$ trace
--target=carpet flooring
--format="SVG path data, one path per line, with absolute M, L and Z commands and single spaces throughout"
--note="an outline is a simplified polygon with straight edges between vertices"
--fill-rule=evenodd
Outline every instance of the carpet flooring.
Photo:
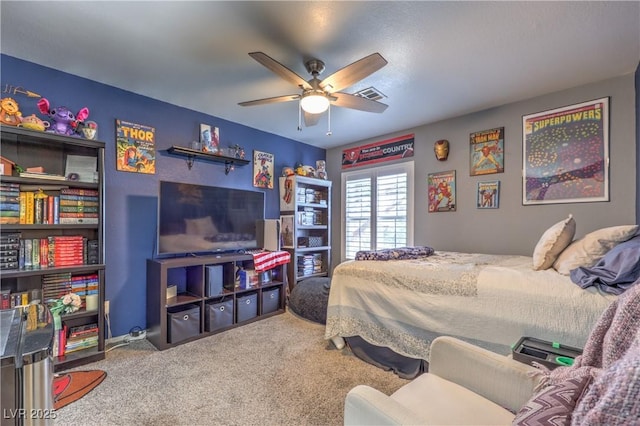
M 408 382 L 391 372 L 380 369 L 357 358 L 346 348 L 338 350 L 328 341 L 324 340 L 324 326 L 299 317 L 288 311 L 283 314 L 275 316 L 163 351 L 158 351 L 145 340 L 133 342 L 129 345 L 109 351 L 105 360 L 83 366 L 82 370 L 99 369 L 108 372 L 105 380 L 85 397 L 57 411 L 57 424 L 65 425 L 341 425 L 343 421 L 344 397 L 349 390 L 359 384 L 367 384 L 389 394 Z

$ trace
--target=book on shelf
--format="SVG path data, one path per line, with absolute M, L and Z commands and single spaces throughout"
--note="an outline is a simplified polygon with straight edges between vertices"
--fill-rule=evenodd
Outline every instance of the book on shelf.
M 93 217 L 70 217 L 62 218 L 62 216 L 59 220 L 60 225 L 61 224 L 98 224 L 99 222 L 99 218 L 97 217 L 91 218 Z
M 53 180 L 58 180 L 65 181 L 66 177 L 62 175 L 40 172 L 29 172 L 25 171 L 19 173 L 19 177 L 30 178 L 44 179 Z
M 70 196 L 77 196 L 96 197 L 96 200 L 99 195 L 99 191 L 95 189 L 75 188 L 65 188 L 61 190 L 61 196 L 63 195 L 67 197 L 67 199 L 74 199 Z
M 62 204 L 59 209 L 60 214 L 67 213 L 98 213 L 98 207 L 97 203 L 94 205 L 88 205 L 79 203 L 75 205 L 70 205 Z
M 99 200 L 95 197 L 90 197 L 90 199 L 76 199 L 79 197 L 84 197 L 82 196 L 66 196 L 69 197 L 74 197 L 74 199 L 63 197 L 61 195 L 60 202 L 60 206 L 99 206 Z

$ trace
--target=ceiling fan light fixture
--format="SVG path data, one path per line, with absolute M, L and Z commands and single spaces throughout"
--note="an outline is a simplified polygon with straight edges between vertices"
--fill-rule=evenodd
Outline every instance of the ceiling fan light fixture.
M 329 99 L 323 94 L 311 93 L 303 96 L 300 103 L 303 110 L 308 113 L 313 114 L 317 114 L 325 112 L 329 106 Z

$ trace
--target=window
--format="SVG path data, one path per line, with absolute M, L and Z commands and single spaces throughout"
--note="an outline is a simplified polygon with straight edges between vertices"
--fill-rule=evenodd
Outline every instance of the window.
M 400 164 L 356 171 L 342 173 L 342 228 L 341 232 L 342 246 L 342 260 L 353 259 L 358 250 L 375 250 L 407 246 L 413 244 L 413 161 Z

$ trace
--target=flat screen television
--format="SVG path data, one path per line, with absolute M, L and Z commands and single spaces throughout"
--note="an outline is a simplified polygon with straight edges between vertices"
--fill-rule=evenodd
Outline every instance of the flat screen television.
M 203 185 L 160 181 L 159 186 L 158 211 L 158 232 L 157 255 L 183 255 L 195 253 L 238 251 L 244 249 L 254 249 L 258 246 L 256 227 L 257 221 L 264 219 L 265 197 L 263 192 Z

